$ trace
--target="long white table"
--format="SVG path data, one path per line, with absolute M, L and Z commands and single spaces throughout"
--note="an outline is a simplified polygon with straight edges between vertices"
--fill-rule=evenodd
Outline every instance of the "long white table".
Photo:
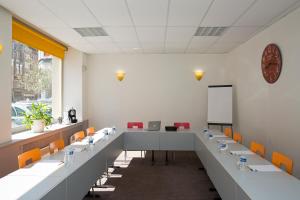
M 99 176 L 105 171 L 106 165 L 112 165 L 114 161 L 121 152 L 123 148 L 123 136 L 121 131 L 108 136 L 104 135 L 103 130 L 96 132 L 95 139 L 99 139 L 92 150 L 77 152 L 75 152 L 73 164 L 67 167 L 62 162 L 64 159 L 64 152 L 62 151 L 41 160 L 29 168 L 20 169 L 0 179 L 0 198 L 8 200 L 11 199 L 24 199 L 28 200 L 41 199 L 82 199 L 90 188 L 96 181 Z M 80 144 L 83 148 L 87 143 L 87 139 L 85 139 L 81 142 L 72 144 L 73 148 L 80 148 Z
M 229 149 L 226 153 L 220 153 L 217 148 L 217 140 L 221 138 L 209 139 L 200 131 L 180 131 L 176 132 L 133 130 L 120 130 L 116 133 L 105 137 L 101 129 L 94 137 L 97 141 L 92 151 L 75 152 L 75 159 L 73 165 L 66 167 L 61 162 L 64 156 L 64 152 L 60 152 L 41 160 L 29 168 L 20 169 L 0 179 L 0 197 L 7 199 L 82 199 L 89 189 L 100 175 L 104 172 L 106 165 L 111 165 L 122 150 L 184 150 L 195 151 L 205 167 L 207 173 L 223 200 L 258 199 L 256 200 L 277 199 L 300 199 L 300 181 L 294 177 L 283 171 L 279 172 L 262 172 L 240 171 L 236 165 L 238 157 L 230 154 L 229 150 L 243 150 L 248 149 L 244 146 L 239 144 L 229 144 Z M 247 164 L 270 164 L 270 162 L 257 155 L 247 155 L 248 160 Z M 73 144 L 74 148 L 79 146 L 88 142 L 85 140 L 80 143 Z M 221 134 L 218 132 L 213 132 L 213 134 Z

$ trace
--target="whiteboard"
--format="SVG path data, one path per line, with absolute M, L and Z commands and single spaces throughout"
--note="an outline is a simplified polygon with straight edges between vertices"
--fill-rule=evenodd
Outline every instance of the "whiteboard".
M 224 86 L 209 86 L 208 89 L 208 120 L 207 118 L 208 123 L 233 124 L 232 123 L 232 85 L 228 85 Z

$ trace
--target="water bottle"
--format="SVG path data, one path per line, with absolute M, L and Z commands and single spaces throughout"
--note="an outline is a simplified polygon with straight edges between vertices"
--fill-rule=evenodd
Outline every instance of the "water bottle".
M 93 136 L 89 136 L 88 141 L 89 146 L 92 151 L 94 144 L 94 140 Z
M 225 151 L 227 148 L 227 144 L 221 142 L 221 143 L 218 144 L 218 148 L 220 153 L 225 152 Z
M 64 162 L 66 167 L 68 167 L 72 165 L 73 161 L 74 154 L 74 150 L 70 148 L 68 148 L 65 150 L 64 157 Z
M 238 165 L 240 170 L 245 170 L 246 169 L 246 165 L 247 159 L 245 156 L 240 156 Z
M 116 132 L 116 127 L 114 125 L 112 128 L 112 133 L 115 134 Z
M 68 149 L 65 149 L 64 156 L 64 166 L 67 167 L 69 166 L 69 154 Z

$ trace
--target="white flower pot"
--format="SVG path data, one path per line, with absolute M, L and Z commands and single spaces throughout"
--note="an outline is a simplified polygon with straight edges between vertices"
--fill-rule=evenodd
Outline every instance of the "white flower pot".
M 33 124 L 32 124 L 31 128 L 34 133 L 39 133 L 44 132 L 44 126 L 45 128 L 44 120 L 33 120 Z

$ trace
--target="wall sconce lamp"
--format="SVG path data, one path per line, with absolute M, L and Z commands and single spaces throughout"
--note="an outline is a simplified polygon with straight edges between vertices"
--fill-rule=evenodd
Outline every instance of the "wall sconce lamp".
M 122 81 L 125 77 L 125 72 L 123 71 L 117 71 L 116 74 L 117 79 L 120 81 Z
M 0 55 L 2 53 L 3 49 L 3 45 L 1 43 L 0 45 Z
M 204 71 L 202 70 L 195 70 L 194 73 L 196 80 L 200 81 L 203 77 L 204 73 Z

